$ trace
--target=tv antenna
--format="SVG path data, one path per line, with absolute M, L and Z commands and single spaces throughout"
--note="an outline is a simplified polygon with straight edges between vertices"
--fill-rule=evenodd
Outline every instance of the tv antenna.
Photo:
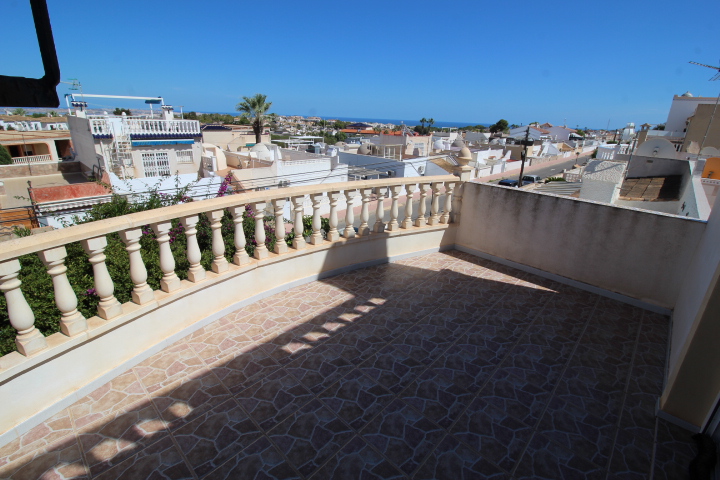
M 716 102 L 714 107 L 702 141 L 700 147 L 700 152 L 702 152 L 712 123 L 720 100 L 720 95 L 717 96 Z M 717 70 L 719 72 L 709 79 L 709 81 L 715 81 L 720 80 L 720 67 L 703 64 L 696 62 L 690 61 L 689 63 Z
M 689 62 L 689 63 L 713 69 L 718 71 L 719 72 L 709 79 L 709 81 L 715 81 L 720 80 L 720 67 L 704 64 L 692 61 Z

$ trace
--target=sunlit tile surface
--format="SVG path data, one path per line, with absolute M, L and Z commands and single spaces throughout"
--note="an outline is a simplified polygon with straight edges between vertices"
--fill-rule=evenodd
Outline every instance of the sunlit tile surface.
M 654 417 L 655 400 L 661 392 L 668 335 L 668 318 L 458 252 L 450 251 L 364 269 L 297 287 L 244 307 L 203 328 L 148 359 L 0 449 L 0 478 L 343 478 L 551 479 L 683 477 L 694 452 L 689 433 Z

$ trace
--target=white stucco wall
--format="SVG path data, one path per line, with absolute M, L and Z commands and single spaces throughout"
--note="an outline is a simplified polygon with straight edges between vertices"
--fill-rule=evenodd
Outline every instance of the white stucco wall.
M 673 308 L 684 282 L 690 259 L 705 228 L 705 223 L 687 218 L 630 209 L 554 195 L 538 193 L 487 184 L 467 183 L 463 195 L 462 211 L 457 240 L 458 245 L 611 291 L 666 308 Z

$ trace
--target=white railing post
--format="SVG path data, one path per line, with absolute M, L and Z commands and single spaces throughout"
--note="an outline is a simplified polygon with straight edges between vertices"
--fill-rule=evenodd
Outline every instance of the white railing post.
M 397 231 L 400 227 L 398 221 L 399 210 L 398 205 L 398 199 L 403 186 L 400 185 L 394 185 L 389 187 L 390 192 L 392 200 L 390 212 L 390 220 L 387 225 L 387 231 Z
M 313 205 L 313 213 L 312 226 L 313 232 L 309 239 L 310 243 L 314 245 L 318 245 L 323 243 L 322 228 L 321 218 L 320 213 L 320 209 L 323 196 L 323 193 L 316 193 L 310 195 Z
M 187 242 L 186 254 L 188 262 L 190 265 L 188 271 L 188 280 L 194 283 L 199 282 L 206 279 L 206 271 L 200 264 L 202 257 L 200 249 L 197 240 L 197 231 L 196 227 L 199 220 L 198 214 L 180 219 L 181 224 L 184 228 L 184 232 L 186 236 Z
M 416 218 L 415 225 L 417 227 L 423 227 L 427 225 L 426 211 L 427 205 L 427 198 L 428 192 L 427 187 L 430 185 L 426 183 L 419 183 L 419 189 L 420 195 L 419 202 L 418 217 Z
M 402 223 L 402 228 L 407 229 L 411 228 L 413 225 L 412 217 L 413 209 L 412 205 L 413 199 L 413 195 L 415 188 L 415 184 L 405 184 L 406 194 L 406 201 L 404 214 L 404 219 Z
M 445 224 L 450 224 L 450 217 L 452 210 L 452 202 L 454 190 L 456 183 L 454 182 L 446 182 L 445 198 L 445 202 L 444 211 L 440 219 L 440 223 Z
M 327 234 L 327 240 L 332 242 L 336 241 L 340 238 L 340 234 L 337 228 L 338 223 L 337 208 L 338 203 L 341 193 L 338 191 L 332 191 L 328 192 L 328 196 L 330 204 L 329 223 L 329 230 Z
M 266 202 L 257 202 L 253 204 L 255 224 L 255 242 L 256 242 L 254 254 L 254 258 L 260 260 L 268 257 L 269 253 L 265 244 L 266 240 L 266 236 L 264 226 L 264 211 L 266 207 Z
M 233 263 L 239 266 L 244 265 L 250 262 L 250 258 L 245 248 L 246 246 L 246 239 L 244 231 L 243 219 L 243 215 L 246 210 L 245 205 L 242 206 L 230 207 L 229 210 L 233 218 L 234 228 L 234 243 L 236 250 L 233 259 Z
M 171 230 L 172 226 L 171 222 L 163 222 L 161 223 L 155 223 L 151 225 L 156 235 L 156 240 L 159 246 L 159 260 L 161 271 L 164 273 L 160 283 L 162 291 L 169 293 L 180 288 L 181 283 L 175 272 L 175 262 L 170 245 L 169 231 Z
M 293 248 L 297 250 L 306 248 L 306 243 L 303 235 L 304 231 L 303 217 L 304 211 L 304 194 L 299 196 L 295 196 L 291 198 L 294 212 L 294 231 Z
M 343 237 L 347 239 L 355 237 L 354 220 L 354 215 L 352 201 L 355 197 L 356 190 L 345 190 L 344 194 L 346 201 L 346 211 L 345 220 L 346 226 L 343 232 Z
M 428 225 L 432 226 L 440 224 L 439 202 L 440 188 L 443 184 L 442 182 L 435 182 L 431 184 L 433 196 L 431 204 L 431 214 L 428 220 Z
M 138 305 L 142 305 L 154 300 L 154 293 L 147 283 L 147 271 L 140 252 L 141 247 L 139 242 L 142 236 L 142 229 L 135 229 L 123 231 L 119 233 L 121 239 L 126 246 L 126 250 L 129 254 L 130 272 L 130 278 L 134 285 L 132 293 L 132 301 Z
M 107 240 L 105 236 L 102 236 L 80 241 L 84 251 L 88 254 L 91 265 L 92 263 L 95 290 L 100 300 L 97 308 L 99 317 L 108 320 L 122 314 L 122 307 L 114 295 L 114 285 L 112 279 L 109 274 L 105 260 L 104 250 L 107 245 Z
M 34 325 L 35 317 L 20 288 L 21 282 L 18 277 L 21 268 L 19 260 L 16 259 L 0 263 L 0 289 L 5 295 L 9 319 L 12 326 L 18 333 L 15 340 L 17 349 L 22 355 L 29 356 L 48 347 L 45 338 Z
M 369 218 L 369 204 L 371 200 L 371 196 L 373 192 L 373 188 L 361 188 L 360 191 L 362 204 L 361 213 L 361 223 L 359 227 L 357 232 L 358 236 L 365 236 L 370 235 L 370 228 L 368 224 Z
M 74 336 L 88 329 L 87 322 L 85 318 L 77 309 L 78 302 L 77 297 L 66 275 L 67 268 L 64 262 L 67 256 L 67 252 L 65 246 L 62 246 L 39 252 L 38 256 L 47 268 L 48 273 L 52 279 L 56 306 L 61 312 L 60 326 L 62 333 L 68 336 Z
M 288 247 L 285 238 L 284 208 L 287 199 L 283 198 L 281 199 L 274 199 L 272 202 L 274 208 L 275 222 L 275 231 L 276 241 L 274 249 L 274 253 L 281 254 L 288 252 Z
M 229 267 L 229 263 L 225 257 L 225 249 L 224 240 L 222 236 L 222 219 L 224 215 L 224 210 L 217 210 L 204 213 L 210 222 L 212 233 L 212 251 L 214 258 L 213 262 L 211 266 L 213 272 L 218 274 L 228 271 Z
M 376 220 L 373 231 L 376 233 L 383 233 L 385 229 L 384 216 L 384 199 L 386 195 L 386 191 L 387 187 L 378 187 L 374 189 L 377 198 L 376 213 Z

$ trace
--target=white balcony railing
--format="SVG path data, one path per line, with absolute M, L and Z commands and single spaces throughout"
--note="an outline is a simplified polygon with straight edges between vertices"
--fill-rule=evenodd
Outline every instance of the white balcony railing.
M 127 117 L 128 118 L 116 117 L 121 119 L 121 132 L 114 133 L 128 135 L 173 135 L 196 136 L 201 135 L 200 122 L 195 120 L 176 120 L 146 119 Z M 107 117 L 89 117 L 91 133 L 94 135 L 112 135 L 113 132 Z
M 111 135 L 112 133 L 110 126 L 105 118 L 89 118 L 90 128 L 91 134 L 95 136 L 102 135 Z
M 43 163 L 49 163 L 53 162 L 51 155 L 37 155 L 21 157 L 13 157 L 12 161 L 14 165 L 25 165 Z
M 156 134 L 160 135 L 175 134 L 182 134 L 190 136 L 201 134 L 200 125 L 199 121 L 193 120 L 160 120 L 138 119 L 129 119 L 125 121 L 128 134 Z

